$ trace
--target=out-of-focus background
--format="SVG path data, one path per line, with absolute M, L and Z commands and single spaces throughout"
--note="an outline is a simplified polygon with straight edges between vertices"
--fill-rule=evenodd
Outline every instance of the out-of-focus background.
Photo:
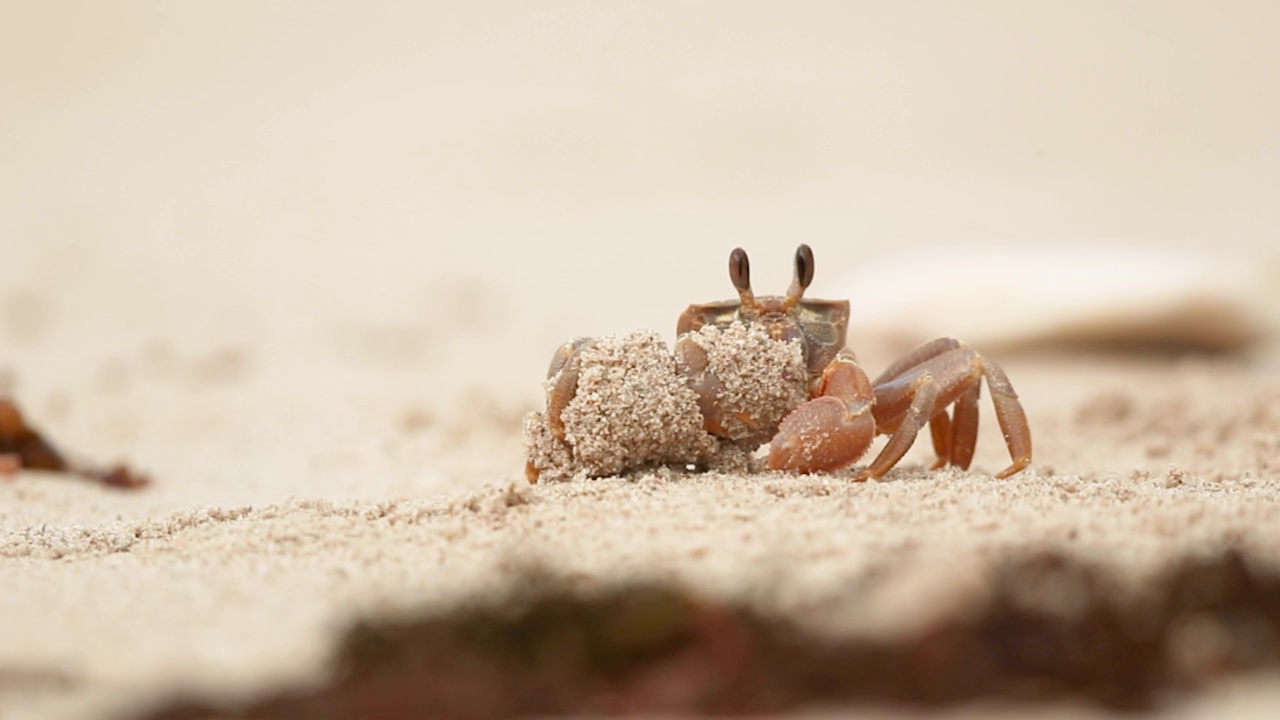
M 182 427 L 149 418 L 146 393 L 168 376 L 169 389 L 152 400 L 198 402 L 205 386 L 253 378 L 258 396 L 280 387 L 278 401 L 244 398 L 217 421 L 241 434 L 229 445 L 270 444 L 291 416 L 261 417 L 261 408 L 366 402 L 375 389 L 411 387 L 423 406 L 471 413 L 476 392 L 508 418 L 539 402 L 539 382 L 554 345 L 571 336 L 654 328 L 669 334 L 685 304 L 731 296 L 724 259 L 735 244 L 750 250 L 760 293 L 785 289 L 794 245 L 807 241 L 818 255 L 814 295 L 851 297 L 856 319 L 917 296 L 936 280 L 901 262 L 856 283 L 841 281 L 895 253 L 1053 244 L 1085 258 L 1118 242 L 1150 246 L 1153 272 L 1164 251 L 1181 248 L 1265 258 L 1280 234 L 1280 6 L 1270 2 L 852 3 L 638 2 L 341 3 L 16 2 L 0 8 L 0 366 L 36 417 L 94 450 L 141 453 L 170 434 L 199 438 L 199 414 Z M 961 288 L 997 288 L 1023 274 L 981 263 L 956 270 Z M 118 394 L 119 416 L 77 416 L 75 397 L 86 389 Z M 217 442 L 205 439 L 191 451 L 206 460 Z M 359 429 L 333 427 L 319 447 Z M 1052 278 L 1059 266 L 1047 260 L 1032 269 Z
M 48 333 L 105 325 L 127 335 L 139 314 L 156 313 L 218 338 L 256 327 L 311 329 L 309 319 L 331 313 L 437 323 L 458 334 L 503 323 L 516 343 L 539 333 L 599 333 L 670 324 L 685 302 L 725 297 L 724 257 L 735 243 L 752 250 L 761 288 L 785 286 L 792 247 L 805 240 L 818 252 L 818 288 L 834 274 L 898 247 L 1115 238 L 1229 249 L 1277 247 L 1280 187 L 1280 8 L 1271 2 L 853 3 L 339 3 L 17 2 L 0 7 L 0 271 L 6 348 L 40 340 L 17 319 L 34 303 L 50 318 Z M 523 372 L 528 348 L 517 344 L 508 360 Z

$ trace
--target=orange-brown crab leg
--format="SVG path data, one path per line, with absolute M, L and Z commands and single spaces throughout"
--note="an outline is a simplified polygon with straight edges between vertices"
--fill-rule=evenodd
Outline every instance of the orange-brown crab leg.
M 954 419 L 946 412 L 945 405 L 940 406 L 929 421 L 931 437 L 937 458 L 930 470 L 936 470 L 951 464 L 967 470 L 971 462 L 976 445 L 980 384 L 975 383 L 971 390 L 961 395 L 955 404 Z M 880 386 L 900 376 L 924 362 L 948 351 L 963 347 L 962 343 L 953 338 L 944 337 L 923 344 L 899 359 L 877 377 L 873 385 Z
M 825 370 L 813 399 L 799 407 L 784 419 L 771 445 L 770 464 L 772 468 L 806 472 L 840 469 L 862 457 L 875 433 L 890 434 L 889 441 L 868 467 L 856 476 L 858 480 L 881 477 L 897 464 L 914 442 L 920 429 L 928 422 L 938 459 L 935 469 L 949 463 L 965 469 L 970 465 L 976 445 L 981 381 L 985 379 L 992 393 L 996 414 L 1013 462 L 996 476 L 1004 479 L 1029 466 L 1033 449 L 1026 415 L 1008 378 L 999 366 L 952 338 L 942 338 L 923 345 L 890 366 L 872 386 L 846 349 Z M 954 416 L 947 416 L 946 407 L 955 405 Z
M 945 410 L 935 414 L 929 421 L 932 442 L 937 458 L 934 463 L 929 470 L 937 470 L 946 466 L 950 460 L 952 453 L 952 428 L 951 419 Z
M 563 442 L 565 438 L 565 430 L 562 418 L 563 411 L 576 395 L 579 375 L 579 357 L 582 350 L 595 344 L 594 338 L 580 337 L 559 347 L 554 354 L 547 373 L 547 409 L 546 414 L 553 436 Z
M 591 347 L 595 342 L 595 338 L 579 337 L 560 346 L 553 355 L 547 373 L 546 392 L 547 402 L 546 417 L 549 428 L 553 437 L 562 443 L 566 442 L 566 432 L 562 415 L 565 409 L 574 398 L 578 388 L 580 356 L 582 350 Z M 541 472 L 532 461 L 528 459 L 525 470 L 528 481 L 532 484 L 537 484 Z
M 769 461 L 771 468 L 807 473 L 838 469 L 852 464 L 866 452 L 876 433 L 876 422 L 871 411 L 876 399 L 871 383 L 848 350 L 842 350 L 825 369 L 814 392 L 815 398 L 797 407 L 783 419 L 771 443 Z
M 929 422 L 940 461 L 967 468 L 972 459 L 977 436 L 980 384 L 984 377 L 991 391 L 997 417 L 1013 462 L 996 477 L 1004 478 L 1022 470 L 1030 463 L 1032 451 L 1030 432 L 1025 413 L 1009 380 L 1000 367 L 954 339 L 942 338 L 920 347 L 890 367 L 877 380 L 873 410 L 880 432 L 891 433 L 889 442 L 871 464 L 859 475 L 859 479 L 879 477 L 893 467 L 907 451 L 924 423 Z M 955 403 L 955 417 L 943 421 L 946 407 Z

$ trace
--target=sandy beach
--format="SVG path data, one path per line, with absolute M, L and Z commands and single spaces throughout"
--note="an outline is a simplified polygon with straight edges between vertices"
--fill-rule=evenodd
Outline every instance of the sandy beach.
M 522 478 L 520 418 L 495 413 L 470 427 L 448 420 L 405 426 L 403 416 L 415 406 L 349 410 L 312 400 L 309 421 L 387 427 L 357 435 L 347 448 L 317 447 L 304 437 L 227 454 L 230 467 L 280 467 L 292 447 L 311 463 L 308 488 L 253 487 L 231 475 L 223 488 L 177 486 L 194 447 L 139 444 L 128 448 L 157 478 L 154 488 L 127 494 L 32 472 L 4 484 L 6 620 L 6 703 L 16 716 L 80 716 L 182 692 L 237 698 L 323 677 L 337 638 L 353 618 L 448 610 L 507 592 L 526 567 L 545 566 L 591 588 L 635 579 L 658 580 L 853 636 L 906 636 L 979 600 L 992 572 L 1006 563 L 1050 552 L 1103 568 L 1122 590 L 1134 592 L 1176 564 L 1233 549 L 1274 572 L 1280 517 L 1274 461 L 1280 389 L 1253 370 L 1213 360 L 1123 360 L 1086 357 L 1074 362 L 1033 360 L 1013 364 L 1037 432 L 1038 461 L 1033 471 L 999 482 L 986 474 L 1001 465 L 1003 448 L 984 432 L 974 472 L 928 472 L 926 451 L 881 482 L 851 483 L 848 476 L 642 474 L 631 477 L 528 486 Z M 234 408 L 260 384 L 247 378 L 212 393 L 206 413 Z M 226 419 L 203 434 L 233 445 L 241 430 Z M 1086 387 L 1068 380 L 1086 374 L 1097 381 Z
M 823 475 L 648 470 L 586 481 L 527 483 L 523 417 L 542 406 L 547 361 L 568 338 L 655 330 L 667 344 L 685 305 L 731 297 L 724 259 L 735 245 L 749 249 L 759 292 L 784 292 L 798 241 L 817 255 L 812 295 L 852 300 L 851 346 L 873 376 L 934 324 L 873 321 L 925 293 L 926 267 L 874 288 L 849 282 L 874 257 L 963 246 L 1010 256 L 1040 246 L 1188 251 L 1260 270 L 1241 303 L 1275 322 L 1279 109 L 1271 4 L 1139 4 L 1140 23 L 1103 3 L 1031 13 L 986 3 L 970 11 L 826 7 L 781 16 L 767 5 L 708 4 L 669 13 L 654 5 L 493 5 L 464 10 L 233 3 L 217 10 L 125 3 L 100 9 L 58 4 L 0 10 L 0 77 L 10 85 L 0 124 L 0 377 L 29 420 L 66 451 L 101 462 L 126 461 L 154 482 L 127 492 L 56 474 L 25 472 L 0 481 L 0 718 L 316 717 L 360 714 L 437 676 L 451 717 L 789 712 L 798 716 L 1101 717 L 1136 708 L 1169 717 L 1269 717 L 1280 704 L 1280 361 L 1274 334 L 1227 352 L 1083 343 L 1079 332 L 1033 347 L 990 347 L 1023 398 L 1036 446 L 1031 469 L 997 481 L 1009 459 L 986 397 L 974 467 L 931 471 L 926 437 L 881 481 L 852 483 L 852 470 Z M 661 598 L 678 630 L 606 679 L 573 652 L 521 671 L 456 639 L 468 622 L 508 638 L 540 602 L 610 615 L 615 595 Z M 965 296 L 974 308 L 1016 304 L 1060 313 L 1032 291 L 1000 294 L 1008 279 L 976 268 Z M 993 661 L 1013 613 L 1054 641 Z M 390 659 L 415 632 L 433 639 L 414 666 Z M 1131 298 L 1116 299 L 1121 328 L 1144 327 Z M 990 337 L 1026 332 L 972 322 L 963 329 Z M 359 656 L 371 632 L 397 650 Z M 853 658 L 883 659 L 876 683 Z

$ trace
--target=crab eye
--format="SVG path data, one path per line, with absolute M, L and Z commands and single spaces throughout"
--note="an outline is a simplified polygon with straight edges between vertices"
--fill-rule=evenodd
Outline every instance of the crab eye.
M 729 264 L 729 272 L 731 280 L 736 289 L 740 292 L 750 290 L 750 279 L 749 262 L 746 252 L 740 248 L 735 248 L 730 255 Z
M 807 244 L 801 244 L 797 249 L 795 259 L 795 263 L 796 279 L 802 288 L 807 288 L 810 284 L 813 278 L 814 268 L 814 260 L 812 252 L 810 248 Z

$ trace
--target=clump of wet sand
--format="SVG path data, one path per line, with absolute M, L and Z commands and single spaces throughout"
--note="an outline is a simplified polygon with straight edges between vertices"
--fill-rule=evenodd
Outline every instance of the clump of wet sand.
M 651 331 L 603 337 L 579 351 L 577 392 L 561 414 L 565 439 L 557 438 L 544 411 L 533 411 L 525 417 L 524 426 L 529 478 L 534 481 L 605 477 L 631 470 L 659 465 L 679 465 L 721 470 L 747 470 L 751 464 L 751 453 L 771 438 L 782 417 L 808 398 L 807 372 L 799 343 L 774 341 L 758 326 L 735 323 L 725 328 L 707 326 L 687 336 L 707 354 L 709 371 L 718 376 L 723 387 L 716 400 L 725 421 L 722 438 L 707 432 L 696 393 L 690 388 L 678 360 L 658 334 Z

